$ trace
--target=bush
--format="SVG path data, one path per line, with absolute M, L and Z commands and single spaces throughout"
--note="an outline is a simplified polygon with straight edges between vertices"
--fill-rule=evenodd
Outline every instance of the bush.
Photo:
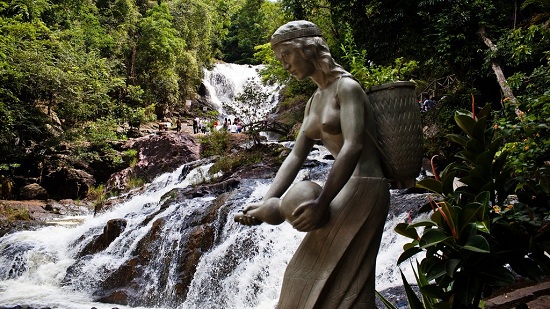
M 403 58 L 398 58 L 394 60 L 394 64 L 389 66 L 380 66 L 373 63 L 369 60 L 365 50 L 358 51 L 354 40 L 351 27 L 348 24 L 344 36 L 344 43 L 340 46 L 343 53 L 343 60 L 345 60 L 351 74 L 360 81 L 365 89 L 386 83 L 409 79 L 413 72 L 418 68 L 418 62 L 413 60 L 407 61 Z
M 130 166 L 128 167 L 133 167 L 137 164 L 138 160 L 138 151 L 134 149 L 129 149 L 125 151 L 122 153 L 124 161 L 125 162 Z
M 209 172 L 212 176 L 218 173 L 218 172 L 227 173 L 235 171 L 237 168 L 251 164 L 262 162 L 263 157 L 261 153 L 249 151 L 242 151 L 244 152 L 239 152 L 232 155 L 228 155 L 222 156 L 218 159 L 210 169 Z
M 223 155 L 229 152 L 231 143 L 229 142 L 230 133 L 225 130 L 221 130 L 219 131 L 214 131 L 206 135 L 199 138 L 201 146 L 201 150 L 200 152 L 202 157 L 218 156 Z
M 23 208 L 12 208 L 1 203 L 0 204 L 0 216 L 3 216 L 9 221 L 21 220 L 28 221 L 32 220 L 32 217 L 27 209 Z
M 492 288 L 513 284 L 516 274 L 538 281 L 543 273 L 550 273 L 550 259 L 546 254 L 550 249 L 550 209 L 546 206 L 514 202 L 507 197 L 515 191 L 517 182 L 512 176 L 514 171 L 507 163 L 507 151 L 501 151 L 502 140 L 495 137 L 495 128 L 490 122 L 490 108 L 487 106 L 475 116 L 472 112 L 458 111 L 455 115 L 455 120 L 463 134 L 451 134 L 447 137 L 461 146 L 456 155 L 457 160 L 447 166 L 441 175 L 419 181 L 417 186 L 430 190 L 438 196 L 430 202 L 433 212 L 430 218 L 409 224 L 403 223 L 397 225 L 396 231 L 413 240 L 404 246 L 404 251 L 398 259 L 398 264 L 423 251 L 426 255 L 420 262 L 418 271 L 431 284 L 420 286 L 420 292 L 434 301 L 433 308 L 478 308 L 483 291 L 490 292 Z M 420 235 L 417 228 L 425 228 Z

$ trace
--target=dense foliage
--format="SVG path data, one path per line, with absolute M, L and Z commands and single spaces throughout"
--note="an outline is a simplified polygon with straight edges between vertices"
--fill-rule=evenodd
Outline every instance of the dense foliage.
M 124 139 L 129 127 L 138 127 L 141 123 L 162 118 L 168 111 L 184 110 L 185 101 L 195 97 L 203 75 L 203 69 L 211 66 L 214 59 L 223 57 L 221 51 L 232 17 L 225 8 L 234 7 L 228 0 L 175 0 L 169 1 L 93 0 L 77 1 L 69 0 L 9 1 L 0 1 L 0 154 L 0 165 L 5 174 L 9 173 L 23 161 L 41 162 L 45 150 L 62 142 L 70 142 L 105 149 L 107 140 Z M 75 155 L 88 151 L 80 147 Z
M 544 253 L 550 251 L 550 207 L 542 203 L 515 201 L 508 197 L 522 189 L 517 187 L 518 179 L 511 177 L 515 169 L 506 164 L 509 153 L 502 150 L 502 137 L 495 137 L 496 126 L 491 125 L 490 109 L 488 105 L 477 114 L 473 112 L 456 111 L 455 119 L 462 132 L 458 134 L 450 134 L 448 138 L 460 145 L 461 150 L 456 154 L 457 161 L 450 164 L 435 179 L 427 178 L 420 181 L 418 185 L 438 195 L 431 203 L 433 212 L 430 218 L 409 223 L 400 223 L 395 231 L 413 240 L 404 246 L 405 250 L 399 259 L 399 263 L 421 252 L 426 252 L 418 266 L 418 272 L 426 280 L 425 284 L 420 284 L 425 308 L 478 308 L 484 292 L 489 295 L 493 288 L 510 285 L 517 275 L 539 281 L 542 274 L 550 272 L 550 258 Z

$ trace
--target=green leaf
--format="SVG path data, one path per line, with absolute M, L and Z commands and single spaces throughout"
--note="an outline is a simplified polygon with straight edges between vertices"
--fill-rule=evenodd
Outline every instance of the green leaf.
M 409 243 L 404 244 L 403 246 L 403 250 L 407 250 L 414 247 L 418 246 L 418 240 L 415 240 Z
M 459 227 L 457 226 L 461 209 L 460 207 L 452 205 L 450 202 L 446 202 L 438 204 L 442 206 L 441 207 L 442 211 L 444 212 L 447 218 L 446 222 L 449 228 L 457 232 L 459 231 Z
M 474 235 L 478 235 L 477 234 L 476 224 L 471 222 L 465 224 L 460 232 L 459 244 L 460 243 L 461 245 L 464 241 L 465 244 L 469 238 Z
M 427 189 L 427 190 L 441 194 L 443 192 L 442 189 L 442 183 L 439 181 L 433 178 L 426 178 L 417 182 L 416 187 L 421 188 Z
M 382 302 L 386 307 L 386 308 L 393 309 L 397 309 L 397 307 L 390 302 L 382 295 L 377 291 L 375 290 L 376 295 L 377 295 Z
M 451 305 L 448 303 L 444 301 L 443 302 L 439 302 L 434 304 L 432 307 L 432 309 L 451 309 Z M 446 296 L 447 298 L 450 296 Z M 445 293 L 448 294 L 450 293 Z
M 471 235 L 464 246 L 464 250 L 465 249 L 475 252 L 486 253 L 490 253 L 490 248 L 489 244 L 485 238 L 483 236 L 479 235 Z
M 418 234 L 415 228 L 414 227 L 410 227 L 409 224 L 405 223 L 398 223 L 394 229 L 397 233 L 403 236 L 414 239 L 415 240 L 419 238 Z
M 457 174 L 456 171 L 453 171 L 447 174 L 446 174 L 444 178 L 442 178 L 442 193 L 445 195 L 451 194 L 454 190 L 453 186 L 456 174 Z
M 462 135 L 454 134 L 447 134 L 446 137 L 452 141 L 453 141 L 459 144 L 465 148 L 469 140 L 463 136 Z
M 473 133 L 473 137 L 477 139 L 481 142 L 482 146 L 485 142 L 485 130 L 487 119 L 484 117 L 480 117 L 482 118 L 478 118 L 478 119 L 474 126 L 472 133 Z
M 448 236 L 443 230 L 439 229 L 429 229 L 424 232 L 419 242 L 420 247 L 423 248 L 427 248 L 433 246 L 450 238 L 452 238 L 452 236 Z
M 398 265 L 412 257 L 417 254 L 423 251 L 423 250 L 418 247 L 413 247 L 404 251 L 399 257 L 397 261 L 397 265 Z
M 456 113 L 454 118 L 458 126 L 470 137 L 474 137 L 473 132 L 476 122 L 471 116 L 462 114 Z
M 483 151 L 479 156 L 476 162 L 477 166 L 479 166 L 483 167 L 486 171 L 491 171 L 494 157 L 494 152 L 488 151 Z M 491 174 L 486 175 L 490 177 Z
M 482 221 L 477 221 L 476 224 L 476 229 L 484 233 L 490 233 L 490 219 L 491 218 L 487 217 Z
M 413 272 L 418 285 L 420 287 L 424 286 L 429 284 L 429 282 L 426 278 L 424 273 L 422 272 L 420 266 L 420 264 L 417 259 L 416 262 L 416 270 L 411 260 L 411 268 Z
M 479 280 L 474 276 L 460 276 L 455 282 L 453 286 L 453 290 L 455 293 L 455 297 L 453 307 L 460 308 L 466 308 L 470 306 L 476 296 L 480 286 Z
M 478 118 L 486 118 L 490 116 L 491 114 L 491 104 L 486 104 L 478 113 Z
M 423 309 L 424 307 L 422 303 L 419 299 L 416 294 L 407 281 L 402 271 L 401 270 L 401 275 L 402 279 L 405 289 L 410 308 L 413 309 Z
M 445 270 L 448 276 L 453 277 L 454 277 L 454 275 L 461 262 L 461 260 L 459 259 L 449 259 L 445 264 Z
M 440 174 L 440 177 L 443 179 L 451 176 L 447 174 L 449 174 L 455 172 L 455 173 L 461 169 L 461 167 L 459 163 L 455 161 L 446 166 Z
M 496 157 L 494 162 L 492 166 L 492 174 L 494 178 L 498 177 L 505 165 L 507 157 L 508 152 L 503 152 L 497 157 Z
M 483 142 L 475 138 L 468 140 L 465 147 L 468 151 L 476 152 L 479 153 L 484 147 Z
M 482 192 L 476 196 L 475 201 L 479 203 L 485 207 L 487 207 L 489 206 L 490 198 L 491 198 L 490 193 L 489 191 L 484 191 Z
M 426 275 L 426 279 L 429 281 L 434 280 L 441 277 L 446 275 L 445 266 L 445 261 L 440 260 L 437 258 L 432 257 L 432 258 L 427 257 L 427 258 L 422 261 L 422 265 L 425 270 Z
M 455 156 L 469 163 L 474 164 L 476 163 L 478 155 L 477 153 L 466 149 L 464 149 L 456 154 Z
M 430 298 L 442 299 L 444 296 L 444 292 L 443 290 L 439 285 L 435 284 L 431 284 L 420 287 L 420 290 L 421 294 Z
M 484 215 L 484 206 L 479 203 L 470 203 L 464 207 L 460 213 L 459 220 L 460 230 L 462 230 L 465 226 L 469 224 L 474 223 L 477 228 L 478 221 L 479 222 L 484 220 L 483 214 Z
M 422 219 L 409 224 L 409 228 L 424 227 L 428 227 L 437 226 L 437 223 L 429 219 Z

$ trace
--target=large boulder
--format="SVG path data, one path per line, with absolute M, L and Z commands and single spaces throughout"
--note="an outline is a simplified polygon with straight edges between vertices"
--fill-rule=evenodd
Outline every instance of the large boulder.
M 123 190 L 127 188 L 128 181 L 132 178 L 140 179 L 146 182 L 150 181 L 159 175 L 174 170 L 183 164 L 194 161 L 199 159 L 199 152 L 200 148 L 195 138 L 188 134 L 166 131 L 168 132 L 161 132 L 130 140 L 121 146 L 121 150 L 134 149 L 139 151 L 138 160 L 136 164 L 112 175 L 107 183 L 108 190 Z
M 63 167 L 58 170 L 51 171 L 42 178 L 42 185 L 47 191 L 50 197 L 57 200 L 64 199 L 82 199 L 86 197 L 90 188 L 94 186 L 96 181 L 94 177 L 85 171 L 68 167 Z
M 19 193 L 19 198 L 22 200 L 41 200 L 48 199 L 48 192 L 43 187 L 36 183 L 33 183 L 20 188 Z
M 124 219 L 112 219 L 107 222 L 104 228 L 102 234 L 98 235 L 89 243 L 82 250 L 79 254 L 79 257 L 86 256 L 84 255 L 94 254 L 106 249 L 125 229 L 127 225 L 127 221 Z

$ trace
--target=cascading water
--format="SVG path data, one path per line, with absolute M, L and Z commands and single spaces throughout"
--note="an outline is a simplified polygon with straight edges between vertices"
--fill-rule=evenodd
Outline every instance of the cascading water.
M 263 67 L 259 65 L 254 66 L 250 65 L 240 65 L 228 63 L 221 63 L 214 66 L 213 70 L 205 70 L 203 82 L 208 92 L 208 99 L 217 109 L 220 114 L 220 120 L 226 117 L 233 119 L 236 117 L 251 119 L 243 119 L 247 122 L 253 122 L 263 120 L 276 106 L 278 102 L 278 93 L 279 87 L 277 84 L 271 85 L 262 85 L 258 72 Z M 254 83 L 258 88 L 257 90 L 267 94 L 267 100 L 261 105 L 255 113 L 245 112 L 246 107 L 235 101 L 236 96 L 243 92 L 246 83 Z
M 122 305 L 111 305 L 97 302 L 99 290 L 117 289 L 114 285 L 125 273 L 119 271 L 141 258 L 140 276 L 127 288 L 129 306 L 141 308 L 236 308 L 275 308 L 284 270 L 304 234 L 296 231 L 287 223 L 275 226 L 265 224 L 255 227 L 246 227 L 233 222 L 233 216 L 245 205 L 259 200 L 266 192 L 271 180 L 259 179 L 242 179 L 237 189 L 219 208 L 211 226 L 200 226 L 195 231 L 212 227 L 214 231 L 210 246 L 200 256 L 191 274 L 182 274 L 182 265 L 190 261 L 186 254 L 186 240 L 195 239 L 205 243 L 206 233 L 190 234 L 188 227 L 197 223 L 198 215 L 216 203 L 218 197 L 210 195 L 192 198 L 174 198 L 180 191 L 205 180 L 210 165 L 205 161 L 182 166 L 173 172 L 162 175 L 106 212 L 97 216 L 87 215 L 77 218 L 82 223 L 71 226 L 63 225 L 46 227 L 35 231 L 16 232 L 0 238 L 0 306 L 28 305 L 34 307 L 69 308 L 130 308 Z M 401 284 L 401 277 L 395 267 L 405 239 L 393 232 L 393 227 L 407 218 L 405 213 L 391 218 L 387 221 L 377 265 L 377 291 Z M 321 146 L 308 157 L 313 163 L 301 171 L 296 180 L 308 178 L 323 185 L 332 161 L 324 159 L 328 152 Z M 81 254 L 104 229 L 109 221 L 123 219 L 126 225 L 121 234 L 102 250 L 89 254 Z M 186 276 L 192 279 L 186 287 L 181 282 Z M 150 241 L 147 249 L 140 249 L 145 241 Z M 413 278 L 406 267 L 407 278 Z

